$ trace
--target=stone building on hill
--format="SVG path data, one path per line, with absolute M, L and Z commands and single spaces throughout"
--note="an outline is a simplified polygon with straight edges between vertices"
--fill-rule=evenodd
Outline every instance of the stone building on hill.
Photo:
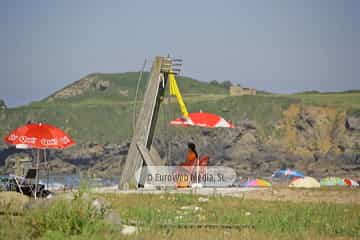
M 254 88 L 246 88 L 239 86 L 232 86 L 229 88 L 229 92 L 230 96 L 237 96 L 252 95 L 256 95 L 256 89 Z

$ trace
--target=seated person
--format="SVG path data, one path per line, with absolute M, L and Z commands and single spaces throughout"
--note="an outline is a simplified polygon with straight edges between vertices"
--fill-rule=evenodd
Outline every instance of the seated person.
M 185 162 L 180 165 L 182 166 L 193 166 L 195 165 L 198 158 L 198 154 L 196 150 L 196 147 L 194 143 L 190 142 L 189 144 L 188 142 L 188 151 L 186 156 L 186 160 Z
M 196 149 L 196 147 L 194 143 L 190 142 L 189 144 L 188 142 L 188 151 L 186 157 L 186 161 L 180 164 L 183 168 L 179 169 L 178 170 L 178 174 L 180 174 L 184 176 L 187 176 L 187 178 L 181 178 L 177 183 L 177 187 L 189 187 L 191 182 L 191 175 L 192 171 L 196 165 L 196 161 L 198 160 L 198 155 Z

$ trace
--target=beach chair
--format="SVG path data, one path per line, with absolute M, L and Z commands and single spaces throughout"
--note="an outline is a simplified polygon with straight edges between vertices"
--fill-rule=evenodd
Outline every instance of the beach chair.
M 12 185 L 11 189 L 31 197 L 35 196 L 35 192 L 36 186 L 35 182 L 36 174 L 36 169 L 28 169 L 28 170 L 25 176 L 23 176 L 9 175 L 12 177 L 13 181 L 13 185 L 15 185 L 15 190 L 13 186 Z M 44 185 L 39 184 L 38 187 L 38 192 L 40 192 L 44 189 Z
M 207 172 L 207 168 L 209 160 L 209 156 L 202 156 L 199 161 L 199 168 L 200 168 L 199 170 L 200 174 L 206 174 Z

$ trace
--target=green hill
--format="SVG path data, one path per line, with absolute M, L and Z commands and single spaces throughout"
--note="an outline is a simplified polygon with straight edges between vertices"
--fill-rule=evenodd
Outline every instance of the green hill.
M 91 74 L 69 85 L 45 99 L 46 102 L 67 103 L 80 104 L 120 102 L 129 101 L 133 101 L 135 95 L 136 87 L 139 77 L 139 72 L 129 72 L 127 73 L 104 74 L 102 73 Z M 219 95 L 227 94 L 227 89 L 223 86 L 210 84 L 186 77 L 179 77 L 178 81 L 181 86 L 181 90 L 187 95 L 210 94 L 221 94 Z M 145 72 L 142 76 L 139 87 L 140 91 L 145 89 L 149 73 Z
M 91 74 L 67 86 L 51 95 L 45 99 L 25 106 L 3 110 L 3 114 L 0 120 L 0 135 L 4 136 L 12 129 L 17 127 L 29 121 L 38 121 L 47 122 L 57 126 L 63 129 L 76 139 L 77 142 L 108 142 L 122 140 L 131 136 L 131 126 L 133 119 L 135 92 L 139 76 L 139 72 L 130 72 L 126 73 L 106 74 L 101 73 Z M 220 99 L 226 96 L 227 92 L 226 88 L 220 84 L 215 85 L 202 82 L 186 77 L 179 77 L 178 82 L 186 100 L 190 102 L 197 101 L 203 101 Z M 140 106 L 142 97 L 148 78 L 148 73 L 144 73 L 139 88 L 139 93 L 138 106 Z
M 0 110 L 0 135 L 3 136 L 13 129 L 29 121 L 38 121 L 47 122 L 63 129 L 75 138 L 76 142 L 97 142 L 101 143 L 119 141 L 130 137 L 132 133 L 134 109 L 134 97 L 139 76 L 139 72 L 130 72 L 126 73 L 106 74 L 101 73 L 91 74 L 67 86 L 51 95 L 46 99 L 20 107 Z M 347 110 L 352 113 L 358 113 L 360 108 L 360 93 L 356 92 L 332 94 L 299 94 L 289 95 L 261 94 L 254 96 L 229 97 L 226 84 L 216 84 L 203 82 L 187 77 L 178 77 L 178 83 L 190 112 L 201 110 L 219 114 L 236 123 L 247 120 L 256 123 L 258 131 L 265 136 L 269 135 L 278 121 L 282 116 L 284 111 L 291 103 L 302 103 L 308 105 L 328 105 Z M 180 116 L 180 112 L 174 100 L 167 104 L 162 104 L 159 117 L 159 128 L 169 128 L 168 121 Z M 145 89 L 148 73 L 144 73 L 139 89 L 138 110 L 141 103 L 141 98 Z M 177 130 L 171 127 L 172 134 L 178 134 Z

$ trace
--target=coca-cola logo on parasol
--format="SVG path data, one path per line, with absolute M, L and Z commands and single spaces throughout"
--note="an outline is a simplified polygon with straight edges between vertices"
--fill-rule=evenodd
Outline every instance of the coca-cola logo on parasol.
M 65 145 L 69 143 L 70 143 L 70 139 L 66 136 L 59 138 L 45 139 L 41 139 L 40 142 L 42 145 L 47 146 L 48 146 Z
M 30 137 L 24 136 L 20 136 L 19 138 L 19 142 L 20 142 L 24 144 L 35 144 L 37 139 L 36 137 Z
M 70 139 L 66 136 L 65 136 L 61 138 L 60 137 L 59 142 L 62 144 L 66 144 L 70 143 Z
M 51 139 L 41 139 L 40 142 L 42 145 L 47 146 L 57 145 L 58 143 L 57 139 L 53 138 Z
M 13 141 L 17 140 L 18 136 L 14 134 L 11 134 L 8 138 L 8 140 Z

